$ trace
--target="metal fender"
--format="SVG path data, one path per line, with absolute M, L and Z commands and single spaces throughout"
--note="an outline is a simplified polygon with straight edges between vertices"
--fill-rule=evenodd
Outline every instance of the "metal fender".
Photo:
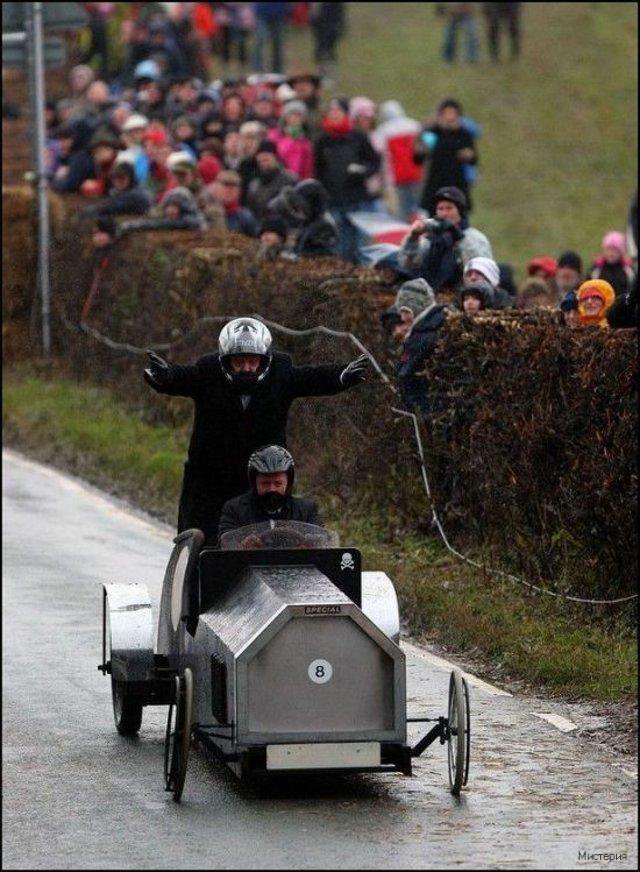
M 400 625 L 398 601 L 393 584 L 388 576 L 384 572 L 368 571 L 362 573 L 362 599 L 361 610 L 371 621 L 395 643 L 399 645 L 400 631 Z
M 103 584 L 103 671 L 110 672 L 114 680 L 125 682 L 144 681 L 151 678 L 154 666 L 152 609 L 147 587 L 139 582 L 129 584 Z M 110 652 L 108 663 L 107 652 Z

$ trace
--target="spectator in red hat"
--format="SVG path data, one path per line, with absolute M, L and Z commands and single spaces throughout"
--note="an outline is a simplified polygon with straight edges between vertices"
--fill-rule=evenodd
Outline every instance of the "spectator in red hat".
M 547 256 L 542 256 L 531 259 L 527 265 L 527 274 L 529 277 L 538 278 L 548 281 L 555 277 L 557 269 L 557 263 L 554 258 Z
M 159 126 L 153 126 L 146 131 L 144 139 L 144 149 L 149 159 L 149 173 L 145 181 L 145 185 L 151 194 L 155 202 L 159 202 L 163 192 L 167 190 L 170 179 L 170 174 L 166 164 L 172 150 L 165 129 Z

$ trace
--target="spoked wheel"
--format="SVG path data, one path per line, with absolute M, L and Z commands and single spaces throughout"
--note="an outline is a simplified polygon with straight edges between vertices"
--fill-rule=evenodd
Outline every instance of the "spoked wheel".
M 174 701 L 170 704 L 167 721 L 164 755 L 164 770 L 165 790 L 172 792 L 174 801 L 179 802 L 183 791 L 191 742 L 191 733 L 193 721 L 193 677 L 191 669 L 186 668 L 181 676 L 176 676 Z
M 458 669 L 452 671 L 450 679 L 448 709 L 448 765 L 449 779 L 451 790 L 454 795 L 459 795 L 462 786 L 466 785 L 468 778 L 470 751 L 470 712 L 468 686 Z
M 122 735 L 128 736 L 132 736 L 137 734 L 140 728 L 142 719 L 142 711 L 143 707 L 141 703 L 134 699 L 125 695 L 125 683 L 114 680 L 112 676 L 112 698 L 114 718 L 117 731 Z

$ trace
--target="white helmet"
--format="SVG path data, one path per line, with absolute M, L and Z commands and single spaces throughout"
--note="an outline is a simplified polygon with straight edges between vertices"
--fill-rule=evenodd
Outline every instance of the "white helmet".
M 272 358 L 271 350 L 272 338 L 269 330 L 263 323 L 253 318 L 245 317 L 235 319 L 226 324 L 219 335 L 219 353 L 221 366 L 226 377 L 230 382 L 240 388 L 251 388 L 264 379 L 268 372 Z M 257 356 L 261 358 L 261 363 L 257 373 L 236 373 L 231 369 L 230 362 L 231 356 L 246 355 Z

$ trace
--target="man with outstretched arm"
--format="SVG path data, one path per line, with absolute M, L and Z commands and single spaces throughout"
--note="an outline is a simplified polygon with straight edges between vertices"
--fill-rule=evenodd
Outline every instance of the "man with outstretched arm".
M 184 473 L 178 518 L 178 532 L 192 528 L 202 529 L 208 543 L 216 543 L 221 508 L 227 500 L 240 494 L 246 489 L 246 470 L 249 457 L 259 447 L 272 444 L 286 446 L 286 424 L 291 403 L 298 397 L 331 395 L 339 393 L 363 381 L 369 360 L 364 354 L 347 364 L 294 367 L 289 355 L 271 350 L 272 336 L 263 322 L 250 318 L 238 318 L 225 325 L 220 334 L 218 353 L 205 355 L 190 365 L 170 364 L 154 353 L 148 351 L 149 365 L 144 372 L 145 381 L 159 393 L 192 398 L 195 405 L 194 423 Z

